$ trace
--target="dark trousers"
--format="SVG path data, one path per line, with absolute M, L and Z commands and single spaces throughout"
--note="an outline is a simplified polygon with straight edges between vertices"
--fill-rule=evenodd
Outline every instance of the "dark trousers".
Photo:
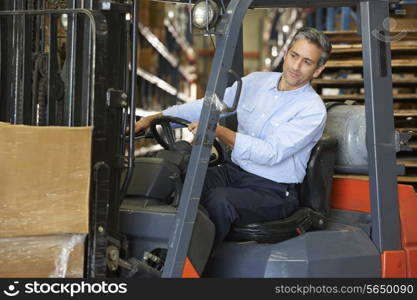
M 232 224 L 243 225 L 258 222 L 274 220 L 287 217 L 297 208 L 299 204 L 297 192 L 295 184 L 288 184 L 278 183 L 245 171 L 231 161 L 222 165 L 214 167 L 208 169 L 201 197 L 200 203 L 207 211 L 216 228 L 216 244 L 224 240 L 228 233 Z

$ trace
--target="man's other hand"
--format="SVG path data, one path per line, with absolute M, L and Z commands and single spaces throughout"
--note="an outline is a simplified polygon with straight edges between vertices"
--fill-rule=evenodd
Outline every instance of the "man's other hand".
M 233 131 L 225 127 L 218 125 L 217 124 L 216 131 L 216 137 L 217 137 L 226 144 L 233 149 L 236 138 L 236 132 Z M 196 135 L 197 130 L 199 122 L 193 122 L 188 125 L 188 127 L 189 131 Z
M 193 122 L 188 125 L 188 130 L 194 134 L 195 136 L 196 134 L 196 133 L 198 126 L 199 122 Z

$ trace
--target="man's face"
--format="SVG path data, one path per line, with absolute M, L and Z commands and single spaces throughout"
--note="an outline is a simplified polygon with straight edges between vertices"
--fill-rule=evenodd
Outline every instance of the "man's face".
M 317 64 L 323 51 L 323 50 L 305 39 L 300 39 L 295 41 L 291 48 L 287 52 L 284 59 L 282 79 L 280 83 L 280 89 L 287 90 L 292 90 L 303 86 L 309 82 L 312 79 L 318 76 L 324 68 L 324 64 L 318 68 Z

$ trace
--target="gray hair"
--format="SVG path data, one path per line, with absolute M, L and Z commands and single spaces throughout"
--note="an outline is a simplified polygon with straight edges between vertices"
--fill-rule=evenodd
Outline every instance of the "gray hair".
M 327 62 L 331 52 L 332 46 L 327 36 L 322 32 L 314 28 L 308 27 L 303 27 L 298 30 L 291 42 L 288 48 L 289 50 L 297 40 L 302 39 L 306 39 L 310 42 L 318 47 L 323 50 L 323 51 L 317 65 L 319 67 Z

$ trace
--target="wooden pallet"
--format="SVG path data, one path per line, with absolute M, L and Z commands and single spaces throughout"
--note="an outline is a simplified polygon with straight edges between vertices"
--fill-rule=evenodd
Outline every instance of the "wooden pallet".
M 360 36 L 356 30 L 350 30 L 348 31 L 325 31 L 325 33 L 328 37 L 331 42 L 334 43 L 361 43 L 362 41 L 362 37 Z M 417 40 L 417 30 L 407 30 L 406 32 L 407 34 L 400 40 L 403 41 Z M 395 36 L 399 34 L 404 31 L 398 30 L 394 30 L 390 32 L 390 36 Z
M 416 117 L 417 115 L 417 109 L 396 109 L 398 110 L 394 110 L 394 116 L 399 117 Z
M 363 94 L 341 94 L 339 95 L 321 95 L 321 98 L 325 101 L 340 101 L 351 100 L 364 101 L 365 97 Z M 393 100 L 417 100 L 417 94 L 397 94 L 393 95 Z
M 340 68 L 347 69 L 352 69 L 363 68 L 363 63 L 362 59 L 342 59 L 338 60 L 330 60 L 326 63 L 326 67 L 325 70 L 342 69 Z M 391 64 L 392 68 L 414 69 L 417 68 L 417 59 L 392 59 Z
M 341 78 L 343 79 L 316 79 L 312 81 L 312 85 L 316 86 L 325 87 L 345 88 L 352 87 L 363 87 L 363 79 L 345 79 Z M 415 78 L 396 78 L 392 80 L 393 86 L 417 86 L 417 77 Z
M 417 142 L 409 142 L 408 145 L 411 149 L 416 150 L 417 148 Z
M 360 44 L 355 44 L 353 45 L 335 45 L 332 47 L 332 51 L 331 53 L 332 57 L 340 56 L 345 55 L 362 55 L 362 45 Z M 413 43 L 415 42 L 407 44 L 403 43 L 402 44 L 394 43 L 391 44 L 391 51 L 394 55 L 398 54 L 411 53 L 417 53 L 417 49 L 415 43 Z
M 405 127 L 401 128 L 397 128 L 398 131 L 404 133 L 410 132 L 417 133 L 417 128 L 411 127 Z

